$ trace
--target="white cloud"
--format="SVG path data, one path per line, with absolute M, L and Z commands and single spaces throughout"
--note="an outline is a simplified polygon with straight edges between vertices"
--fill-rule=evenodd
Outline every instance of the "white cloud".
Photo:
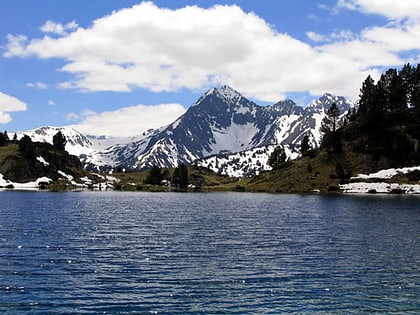
M 7 123 L 11 121 L 12 119 L 10 113 L 12 112 L 21 111 L 25 111 L 27 108 L 26 104 L 15 97 L 0 92 L 0 123 Z
M 68 31 L 72 31 L 76 30 L 78 26 L 76 22 L 74 21 L 68 23 L 64 25 L 59 23 L 54 22 L 49 20 L 42 26 L 41 26 L 40 30 L 45 33 L 49 33 L 59 35 L 66 35 Z
M 100 136 L 101 135 L 123 137 L 129 137 L 134 135 L 138 135 L 149 129 L 155 129 L 171 123 L 177 118 L 185 112 L 185 108 L 179 104 L 171 103 L 171 104 L 149 105 L 151 106 L 141 105 L 126 107 L 113 111 L 109 111 L 98 113 L 86 109 L 83 114 L 84 118 L 82 122 L 72 126 L 83 133 Z M 74 119 L 78 116 L 72 112 L 68 118 Z
M 65 116 L 65 120 L 68 121 L 74 121 L 79 119 L 79 115 L 78 115 L 75 113 L 69 113 Z
M 48 105 L 53 106 L 57 105 L 56 104 L 53 100 L 49 100 L 48 103 Z
M 26 86 L 29 87 L 40 89 L 47 89 L 47 85 L 45 83 L 39 82 L 29 82 L 31 83 L 27 83 Z
M 315 96 L 327 91 L 356 99 L 361 83 L 368 74 L 378 67 L 395 66 L 395 62 L 404 63 L 398 54 L 407 47 L 418 48 L 418 23 L 407 24 L 403 27 L 390 25 L 364 30 L 363 34 L 354 34 L 345 30 L 338 30 L 333 33 L 324 35 L 308 31 L 307 36 L 315 42 L 312 46 L 273 29 L 266 21 L 252 13 L 247 13 L 237 6 L 220 5 L 205 9 L 195 6 L 188 6 L 175 10 L 160 8 L 150 2 L 143 2 L 138 5 L 115 12 L 94 21 L 88 29 L 76 25 L 67 27 L 50 21 L 43 26 L 44 31 L 62 35 L 56 38 L 48 37 L 30 40 L 24 36 L 9 35 L 4 57 L 19 57 L 36 56 L 40 58 L 62 58 L 67 62 L 60 70 L 74 75 L 72 80 L 58 84 L 63 89 L 76 89 L 84 91 L 113 91 L 128 92 L 137 87 L 156 92 L 165 91 L 177 91 L 183 89 L 201 89 L 220 84 L 228 84 L 250 97 L 265 101 L 278 101 L 288 92 L 307 91 Z M 395 9 L 394 14 L 386 13 L 388 17 L 406 17 L 413 9 L 408 10 L 407 4 L 414 1 L 401 0 L 397 1 L 385 0 L 387 10 L 380 8 L 375 0 L 339 0 L 336 7 L 381 14 L 390 9 Z M 387 36 L 392 32 L 397 32 L 392 40 Z M 359 49 L 352 52 L 346 49 Z
M 334 42 L 349 41 L 354 39 L 358 37 L 352 32 L 348 30 L 340 30 L 327 35 L 319 34 L 315 32 L 310 31 L 306 33 L 307 37 L 313 41 L 318 43 L 325 42 L 330 42 L 328 43 Z
M 390 19 L 396 20 L 407 19 L 420 19 L 420 1 L 416 0 L 348 0 L 339 0 L 336 7 L 351 10 L 357 10 L 369 14 L 376 14 L 384 16 Z

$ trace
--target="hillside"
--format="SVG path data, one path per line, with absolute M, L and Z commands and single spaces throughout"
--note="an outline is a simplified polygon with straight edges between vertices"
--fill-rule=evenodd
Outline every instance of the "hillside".
M 339 152 L 332 152 L 323 144 L 313 157 L 306 156 L 290 162 L 282 169 L 265 172 L 250 179 L 245 180 L 240 183 L 244 191 L 261 192 L 279 192 L 294 193 L 317 192 L 323 193 L 344 191 L 349 192 L 371 192 L 420 193 L 420 153 L 419 149 L 420 135 L 420 119 L 412 108 L 404 112 L 390 113 L 384 115 L 374 130 L 370 130 L 360 115 L 339 130 L 339 136 L 341 140 L 341 147 Z M 235 185 L 229 189 L 238 189 Z
M 104 176 L 87 172 L 83 169 L 80 161 L 77 156 L 71 155 L 66 151 L 57 149 L 52 144 L 37 142 L 32 142 L 28 137 L 19 141 L 9 141 L 0 147 L 0 188 L 35 189 L 66 190 L 66 189 L 87 188 L 95 189 L 104 188 L 108 185 L 107 180 Z

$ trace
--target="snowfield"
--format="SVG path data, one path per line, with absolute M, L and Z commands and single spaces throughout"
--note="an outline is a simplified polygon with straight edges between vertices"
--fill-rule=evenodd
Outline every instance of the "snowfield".
M 375 173 L 367 174 L 360 174 L 350 179 L 358 181 L 347 184 L 340 185 L 340 189 L 345 193 L 353 193 L 357 194 L 370 193 L 397 193 L 416 194 L 420 194 L 420 184 L 410 184 L 388 183 L 379 180 L 389 180 L 396 176 L 401 175 L 407 174 L 416 171 L 420 171 L 420 166 L 414 167 L 396 168 L 386 169 L 382 170 Z M 378 180 L 377 182 L 364 182 L 358 180 Z

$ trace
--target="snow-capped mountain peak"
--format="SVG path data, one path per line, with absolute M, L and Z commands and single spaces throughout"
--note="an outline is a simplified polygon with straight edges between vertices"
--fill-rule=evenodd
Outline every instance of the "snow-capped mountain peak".
M 32 141 L 36 142 L 53 143 L 53 136 L 59 132 L 61 132 L 65 137 L 67 141 L 65 149 L 71 154 L 78 156 L 82 154 L 90 153 L 93 144 L 91 140 L 86 136 L 81 133 L 75 129 L 70 127 L 64 127 L 44 126 L 39 128 L 32 130 L 17 133 L 18 140 L 24 136 L 24 135 L 28 135 Z

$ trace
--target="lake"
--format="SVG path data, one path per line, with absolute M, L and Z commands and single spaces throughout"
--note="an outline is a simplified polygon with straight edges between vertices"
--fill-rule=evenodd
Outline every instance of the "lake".
M 9 314 L 366 314 L 420 314 L 420 196 L 340 196 L 225 193 L 168 193 L 74 192 L 63 193 L 6 191 L 0 193 L 0 313 Z

